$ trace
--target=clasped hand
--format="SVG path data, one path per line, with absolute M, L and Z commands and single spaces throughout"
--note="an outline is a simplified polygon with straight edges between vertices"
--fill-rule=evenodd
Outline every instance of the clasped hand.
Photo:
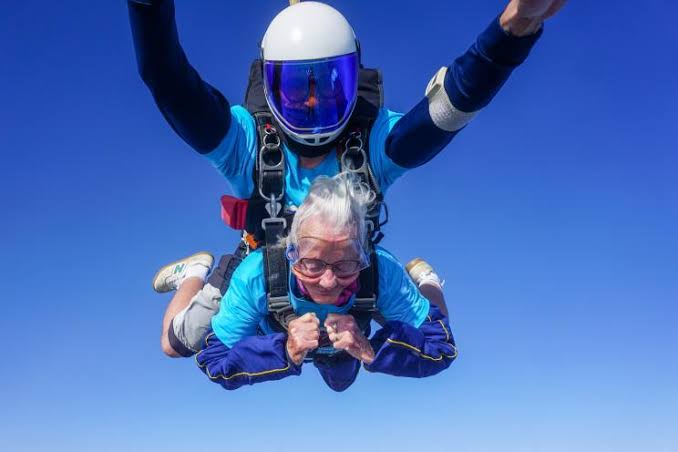
M 374 359 L 374 352 L 369 342 L 358 326 L 353 316 L 332 313 L 328 315 L 324 325 L 327 331 L 329 339 L 334 348 L 345 351 L 355 358 L 370 365 Z M 318 348 L 320 335 L 320 322 L 314 313 L 308 313 L 288 323 L 288 336 L 286 346 L 288 355 L 293 362 L 298 365 L 302 363 L 308 352 Z

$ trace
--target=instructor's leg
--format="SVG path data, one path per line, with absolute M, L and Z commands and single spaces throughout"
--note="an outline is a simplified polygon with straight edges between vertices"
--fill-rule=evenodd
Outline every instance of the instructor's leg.
M 448 313 L 442 289 L 440 286 L 436 286 L 431 284 L 423 284 L 419 286 L 420 292 L 432 303 L 437 306 L 446 317 L 448 316 Z
M 185 280 L 177 290 L 174 296 L 170 302 L 164 314 L 162 325 L 161 346 L 162 350 L 167 356 L 174 357 L 182 357 L 171 345 L 169 340 L 168 333 L 171 324 L 176 315 L 182 311 L 188 306 L 190 301 L 198 294 L 205 284 L 203 279 L 196 277 L 190 277 Z
M 163 324 L 162 348 L 168 356 L 179 357 L 189 357 L 201 350 L 203 345 L 201 341 L 211 328 L 211 319 L 218 313 L 222 297 L 228 288 L 232 274 L 242 260 L 242 254 L 239 248 L 234 255 L 223 255 L 218 264 L 204 285 L 198 285 L 199 289 L 195 295 L 186 303 L 184 298 L 177 303 L 177 308 L 184 304 L 186 306 L 178 311 L 168 309 Z M 193 292 L 191 287 L 186 293 L 189 297 Z M 180 292 L 189 281 L 186 280 L 180 288 Z M 183 293 L 178 292 L 175 298 L 184 296 Z
M 406 269 L 413 280 L 417 285 L 421 293 L 432 303 L 437 306 L 447 318 L 448 312 L 442 289 L 442 283 L 439 277 L 434 271 L 430 264 L 419 258 L 415 258 L 406 265 Z
M 172 345 L 169 339 L 168 332 L 173 318 L 188 306 L 190 302 L 199 292 L 203 287 L 205 280 L 214 260 L 210 253 L 201 252 L 163 266 L 156 274 L 153 280 L 153 289 L 160 293 L 176 291 L 165 312 L 163 319 L 161 337 L 161 347 L 164 353 L 172 357 L 182 356 Z

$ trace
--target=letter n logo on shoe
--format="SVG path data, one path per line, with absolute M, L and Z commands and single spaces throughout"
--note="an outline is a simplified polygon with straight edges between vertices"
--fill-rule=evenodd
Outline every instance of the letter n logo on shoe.
M 183 271 L 186 264 L 185 263 L 181 263 L 181 264 L 176 265 L 175 270 L 174 268 L 173 274 L 177 274 L 182 272 Z

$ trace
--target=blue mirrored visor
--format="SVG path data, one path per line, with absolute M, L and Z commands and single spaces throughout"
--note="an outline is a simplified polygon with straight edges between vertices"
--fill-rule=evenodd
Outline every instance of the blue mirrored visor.
M 296 133 L 304 134 L 325 133 L 337 130 L 348 120 L 357 97 L 358 85 L 358 57 L 356 53 L 320 60 L 282 62 L 276 61 L 264 61 L 264 79 L 266 95 L 270 106 L 289 129 Z

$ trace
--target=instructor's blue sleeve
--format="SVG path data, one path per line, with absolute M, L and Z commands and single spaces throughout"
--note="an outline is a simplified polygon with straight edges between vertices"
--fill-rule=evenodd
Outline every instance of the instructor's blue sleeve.
M 243 339 L 230 348 L 223 344 L 214 334 L 210 333 L 206 336 L 204 347 L 195 357 L 196 362 L 202 371 L 213 381 L 228 390 L 236 389 L 244 385 L 250 385 L 266 381 L 279 380 L 289 376 L 301 374 L 301 367 L 293 363 L 288 357 L 286 351 L 286 344 L 287 334 L 279 333 L 263 336 L 252 336 Z
M 444 82 L 447 99 L 443 101 L 446 105 L 441 113 L 442 121 L 434 121 L 431 116 L 430 99 L 426 97 L 422 100 L 399 121 L 389 135 L 386 144 L 386 155 L 396 164 L 405 168 L 413 168 L 423 165 L 434 157 L 465 127 L 475 114 L 490 102 L 509 77 L 512 71 L 526 59 L 531 49 L 542 34 L 542 30 L 532 35 L 519 38 L 503 31 L 497 17 L 478 38 L 471 48 L 453 62 L 448 68 Z
M 207 153 L 217 147 L 229 129 L 231 118 L 229 103 L 219 91 L 204 81 L 188 61 L 179 41 L 176 26 L 173 0 L 128 0 L 129 15 L 138 67 L 141 77 L 150 90 L 160 111 L 173 129 L 184 141 L 201 154 Z
M 369 365 L 365 364 L 365 369 L 371 372 L 385 373 L 390 375 L 420 378 L 437 374 L 448 367 L 457 356 L 457 350 L 446 318 L 437 307 L 431 304 L 428 316 L 424 322 L 417 328 L 407 323 L 399 321 L 388 321 L 381 330 L 377 331 L 370 341 L 375 353 L 375 360 Z

